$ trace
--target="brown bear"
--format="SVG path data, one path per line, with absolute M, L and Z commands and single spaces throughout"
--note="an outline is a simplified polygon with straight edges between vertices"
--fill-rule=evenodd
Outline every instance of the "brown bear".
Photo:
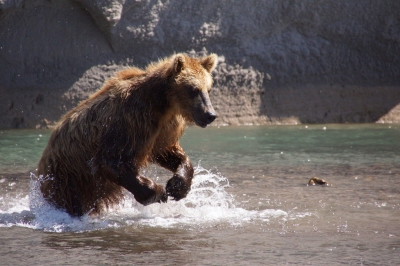
M 158 202 L 166 202 L 169 195 L 176 201 L 186 197 L 190 189 L 193 176 L 193 166 L 178 142 L 186 126 L 186 122 L 192 122 L 203 128 L 214 121 L 216 117 L 209 95 L 212 85 L 211 73 L 217 62 L 217 56 L 213 54 L 200 58 L 192 58 L 185 54 L 177 54 L 156 63 L 151 64 L 144 70 L 132 68 L 121 71 L 107 81 L 102 88 L 65 115 L 54 129 L 38 165 L 37 173 L 40 178 L 40 189 L 45 199 L 56 207 L 64 210 L 73 216 L 81 216 L 85 214 L 98 214 L 102 210 L 120 201 L 123 197 L 122 187 L 131 192 L 139 203 L 146 205 Z M 149 163 L 155 163 L 171 171 L 173 175 L 164 187 L 141 175 L 140 170 Z

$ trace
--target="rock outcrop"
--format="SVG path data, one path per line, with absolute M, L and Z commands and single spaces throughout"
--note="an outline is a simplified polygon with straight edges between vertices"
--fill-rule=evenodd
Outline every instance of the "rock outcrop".
M 352 1 L 314 0 L 185 1 L 149 0 L 0 0 L 0 128 L 45 127 L 59 119 L 61 115 L 99 88 L 104 80 L 109 77 L 117 70 L 129 65 L 144 66 L 158 58 L 165 57 L 175 52 L 186 52 L 193 56 L 214 52 L 220 56 L 220 63 L 214 73 L 215 82 L 213 103 L 219 115 L 218 124 L 334 123 L 339 122 L 400 122 L 400 1 L 386 0 L 356 0 Z

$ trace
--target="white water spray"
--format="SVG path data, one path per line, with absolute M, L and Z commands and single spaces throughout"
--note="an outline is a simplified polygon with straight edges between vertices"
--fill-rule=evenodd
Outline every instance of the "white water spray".
M 73 231 L 79 232 L 103 229 L 113 227 L 134 226 L 146 226 L 166 228 L 171 227 L 195 227 L 200 226 L 205 227 L 220 224 L 239 226 L 244 223 L 256 220 L 267 221 L 271 218 L 288 216 L 286 212 L 279 210 L 250 211 L 236 206 L 234 196 L 228 193 L 229 183 L 228 179 L 218 174 L 198 166 L 195 170 L 195 174 L 191 190 L 187 197 L 179 201 L 170 200 L 166 203 L 143 206 L 137 203 L 134 198 L 129 192 L 125 192 L 125 201 L 97 217 L 84 216 L 79 218 L 69 216 L 66 212 L 56 209 L 44 200 L 40 191 L 38 178 L 32 173 L 29 195 L 18 199 L 12 199 L 5 210 L 0 210 L 0 226 L 19 226 L 46 231 L 59 232 Z

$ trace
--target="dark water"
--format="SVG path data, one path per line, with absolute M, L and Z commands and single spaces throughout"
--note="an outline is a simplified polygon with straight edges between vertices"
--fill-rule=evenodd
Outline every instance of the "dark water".
M 0 133 L 0 265 L 143 265 L 282 265 L 287 264 L 310 265 L 400 265 L 400 125 L 335 125 L 247 127 L 189 128 L 180 142 L 194 164 L 198 165 L 192 190 L 187 199 L 179 202 L 171 202 L 142 207 L 127 193 L 124 203 L 100 217 L 73 218 L 45 204 L 37 192 L 31 174 L 47 142 L 50 131 L 4 131 Z M 156 167 L 150 167 L 144 173 L 160 183 L 166 182 L 171 174 Z M 306 186 L 311 176 L 326 179 L 332 186 Z

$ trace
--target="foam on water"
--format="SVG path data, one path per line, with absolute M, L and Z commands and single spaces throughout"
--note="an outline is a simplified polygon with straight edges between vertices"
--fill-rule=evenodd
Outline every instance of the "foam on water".
M 286 219 L 288 214 L 281 210 L 268 210 L 258 211 L 245 209 L 235 206 L 241 204 L 236 202 L 233 196 L 225 190 L 229 185 L 229 180 L 218 174 L 198 166 L 195 171 L 191 192 L 186 198 L 178 202 L 171 200 L 167 203 L 144 206 L 138 204 L 130 193 L 126 193 L 124 202 L 98 217 L 91 217 L 86 215 L 80 218 L 73 218 L 66 213 L 56 209 L 46 202 L 43 198 L 38 187 L 37 177 L 32 174 L 31 179 L 31 186 L 29 195 L 19 198 L 10 199 L 4 210 L 0 209 L 0 227 L 19 226 L 47 231 L 60 232 L 72 231 L 77 232 L 103 229 L 112 227 L 133 226 L 172 227 L 212 226 L 216 224 L 225 224 L 237 226 L 255 220 L 266 222 L 274 218 Z

